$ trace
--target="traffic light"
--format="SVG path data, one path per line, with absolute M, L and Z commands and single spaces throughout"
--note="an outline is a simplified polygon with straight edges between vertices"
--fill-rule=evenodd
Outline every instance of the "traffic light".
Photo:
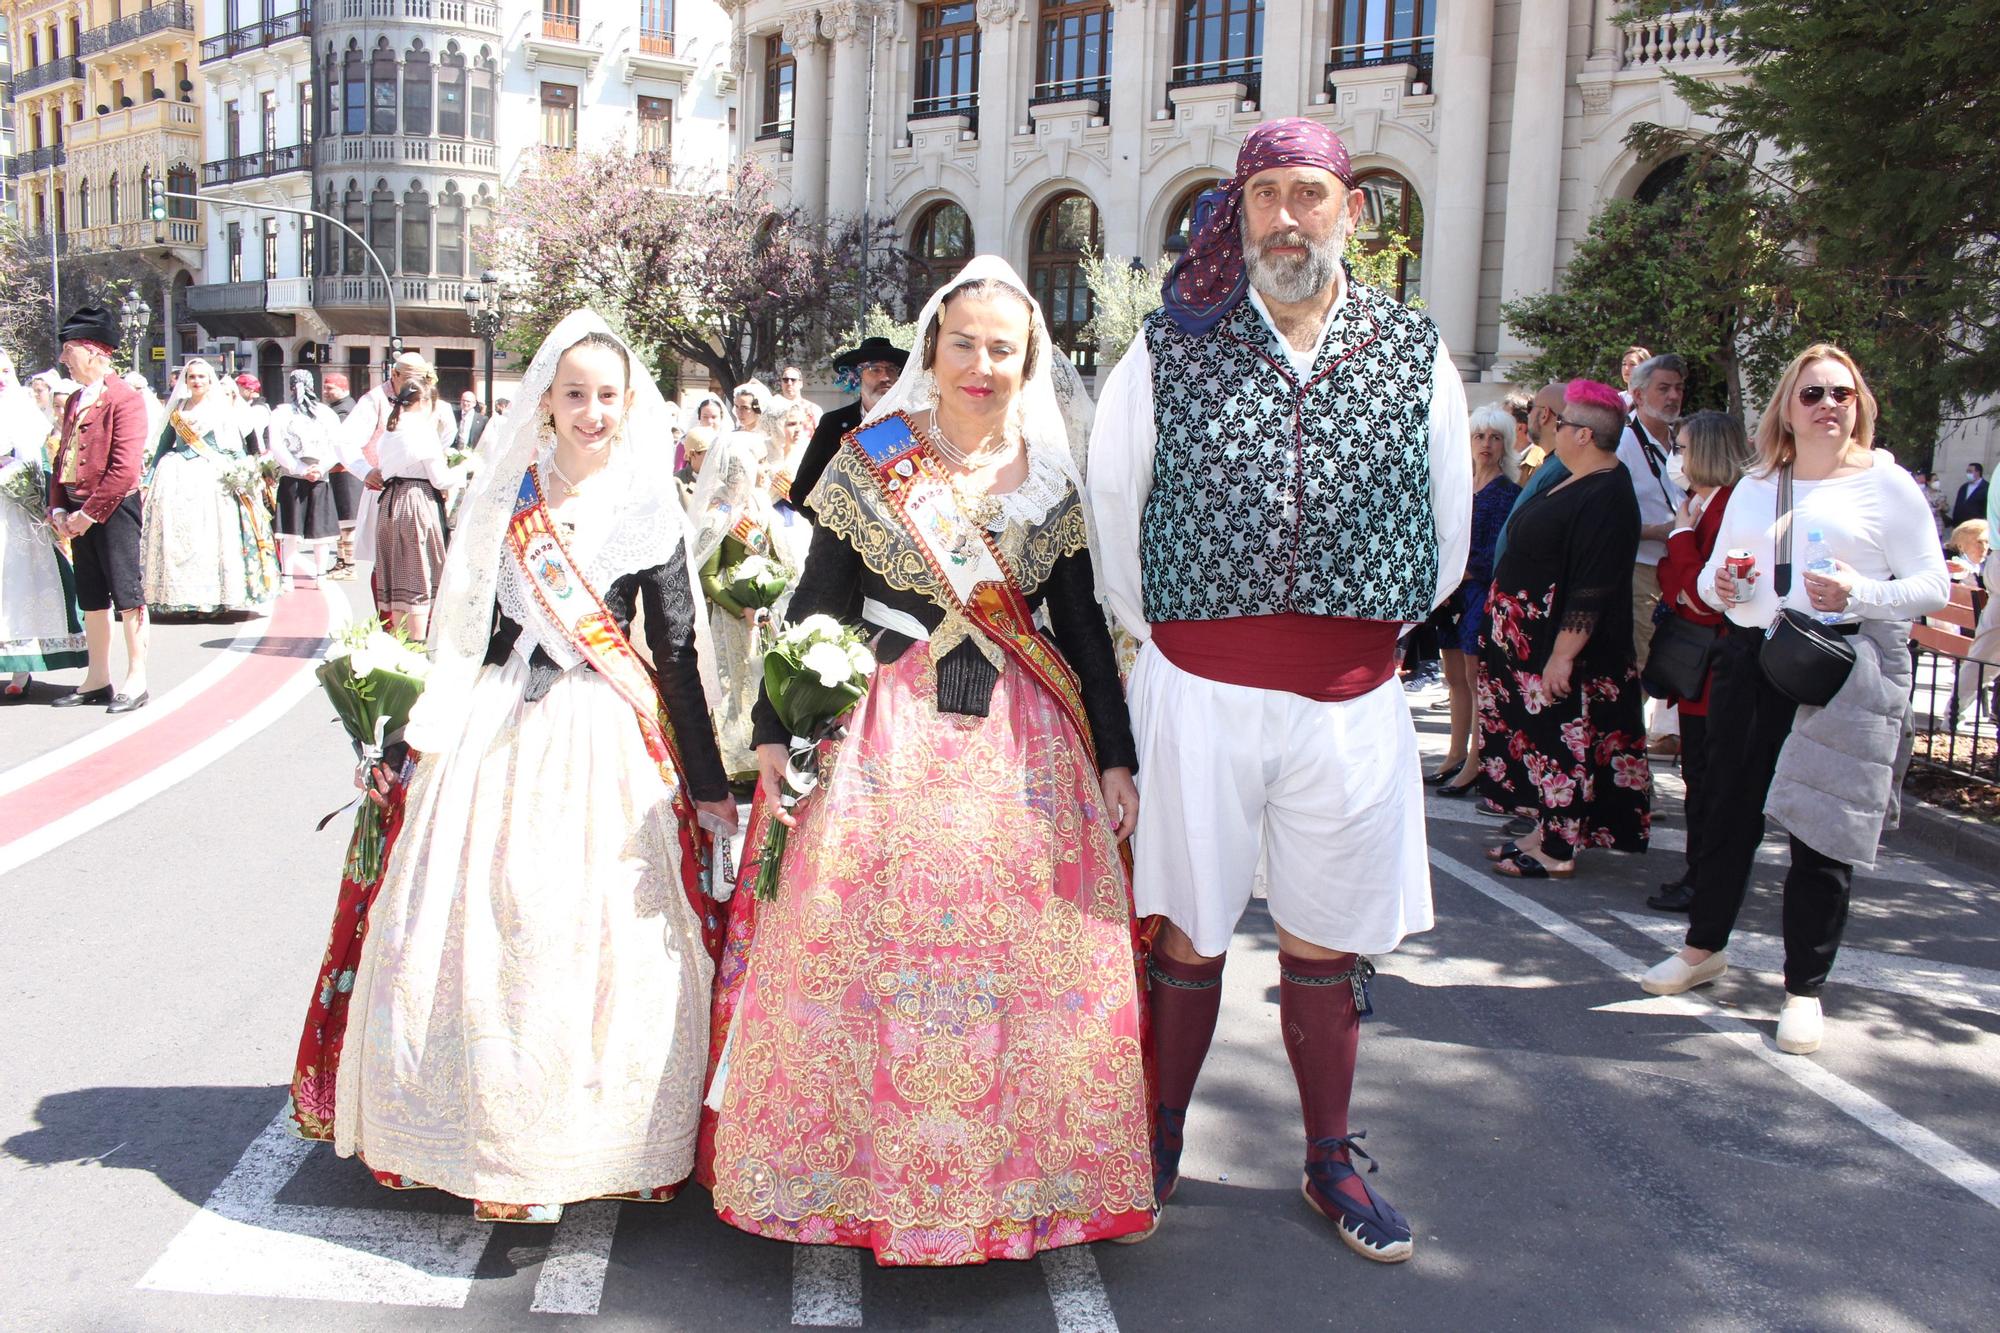
M 155 179 L 150 182 L 150 197 L 148 202 L 149 216 L 154 222 L 165 222 L 168 217 L 166 187 L 163 181 Z

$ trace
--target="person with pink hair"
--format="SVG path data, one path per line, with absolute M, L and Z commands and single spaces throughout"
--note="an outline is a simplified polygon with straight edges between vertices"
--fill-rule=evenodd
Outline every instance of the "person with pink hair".
M 1566 387 L 1554 434 L 1554 449 L 1570 476 L 1525 500 L 1509 520 L 1508 540 L 1487 599 L 1489 623 L 1481 651 L 1478 710 L 1482 779 L 1488 796 L 1503 808 L 1534 811 L 1535 831 L 1487 851 L 1495 872 L 1517 878 L 1568 878 L 1586 846 L 1643 852 L 1649 842 L 1652 787 L 1631 616 L 1632 567 L 1642 527 L 1630 479 L 1616 454 L 1625 416 L 1617 391 L 1597 381 L 1573 380 Z

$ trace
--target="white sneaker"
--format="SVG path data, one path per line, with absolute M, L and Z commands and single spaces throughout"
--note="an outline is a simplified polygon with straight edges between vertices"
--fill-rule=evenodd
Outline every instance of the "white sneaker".
M 1728 967 L 1726 951 L 1716 951 L 1698 964 L 1690 964 L 1684 961 L 1677 952 L 1653 967 L 1642 977 L 1641 986 L 1648 993 L 1665 996 L 1680 994 L 1693 988 L 1714 981 L 1726 972 Z
M 1820 1001 L 1817 997 L 1787 995 L 1779 1016 L 1775 1043 L 1781 1051 L 1793 1054 L 1806 1054 L 1814 1052 L 1821 1046 L 1823 1035 L 1823 1019 Z

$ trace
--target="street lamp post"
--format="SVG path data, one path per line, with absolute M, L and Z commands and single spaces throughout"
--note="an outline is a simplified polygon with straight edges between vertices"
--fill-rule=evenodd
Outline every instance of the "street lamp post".
M 483 340 L 485 355 L 484 390 L 483 406 L 489 414 L 493 411 L 494 398 L 493 373 L 494 344 L 503 326 L 505 316 L 499 284 L 495 275 L 491 271 L 481 273 L 478 286 L 467 285 L 464 296 L 472 333 Z
M 152 309 L 135 288 L 128 292 L 120 307 L 122 330 L 130 344 L 133 370 L 143 374 L 140 363 L 142 341 L 149 326 Z

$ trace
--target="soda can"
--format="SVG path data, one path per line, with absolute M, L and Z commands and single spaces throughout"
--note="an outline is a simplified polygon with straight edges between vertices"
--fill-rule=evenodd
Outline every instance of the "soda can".
M 1754 553 L 1747 549 L 1733 548 L 1726 553 L 1724 565 L 1730 571 L 1738 586 L 1737 594 L 1734 600 L 1739 602 L 1749 597 L 1749 584 L 1754 579 L 1755 565 Z

